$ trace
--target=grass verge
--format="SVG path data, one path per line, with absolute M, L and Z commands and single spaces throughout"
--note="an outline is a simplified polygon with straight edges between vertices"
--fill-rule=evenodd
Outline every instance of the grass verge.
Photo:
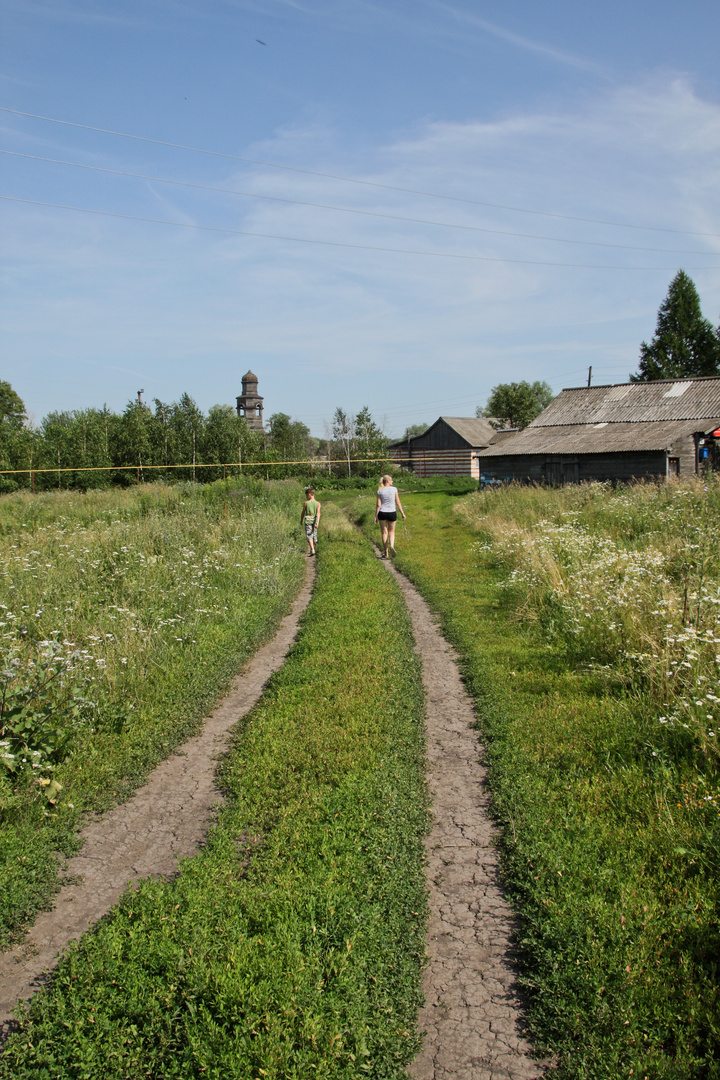
M 145 882 L 61 960 L 49 992 L 40 994 L 0 1060 L 0 1077 L 88 1080 L 154 1076 L 305 1080 L 309 1077 L 399 1077 L 420 1044 L 415 1025 L 425 945 L 426 897 L 421 839 L 427 825 L 422 685 L 408 617 L 399 589 L 336 509 L 324 513 L 316 586 L 297 644 L 240 730 L 222 773 L 228 799 L 204 852 L 183 862 L 173 883 Z
M 494 810 L 502 827 L 504 877 L 522 923 L 518 941 L 523 986 L 529 995 L 531 1032 L 538 1052 L 556 1054 L 558 1080 L 605 1080 L 626 1077 L 671 1080 L 704 1080 L 720 1076 L 718 881 L 712 852 L 703 853 L 696 760 L 658 752 L 658 722 L 653 700 L 613 678 L 613 673 L 581 666 L 562 643 L 544 636 L 538 623 L 518 620 L 517 595 L 501 586 L 508 574 L 465 523 L 457 500 L 441 494 L 403 496 L 408 526 L 397 525 L 398 566 L 416 584 L 440 616 L 445 633 L 461 653 L 465 680 L 475 700 L 480 729 L 487 745 Z M 355 499 L 351 511 L 374 539 L 371 499 Z M 521 496 L 542 501 L 543 492 Z M 539 509 L 546 513 L 552 493 Z
M 298 485 L 253 483 L 240 488 L 237 481 L 205 487 L 152 485 L 127 491 L 8 496 L 0 501 L 0 729 L 0 947 L 13 943 L 37 911 L 47 907 L 57 891 L 60 860 L 74 851 L 81 814 L 101 810 L 127 797 L 172 749 L 195 732 L 238 669 L 273 632 L 301 585 L 304 569 L 296 522 L 301 495 Z

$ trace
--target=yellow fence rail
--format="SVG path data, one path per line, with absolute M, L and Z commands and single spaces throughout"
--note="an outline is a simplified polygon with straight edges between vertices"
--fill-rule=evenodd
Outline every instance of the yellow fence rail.
M 205 468 L 242 469 L 249 468 L 292 465 L 296 466 L 309 465 L 312 472 L 315 468 L 324 469 L 334 464 L 348 465 L 348 458 L 340 459 L 317 459 L 277 461 L 265 461 L 193 463 L 166 465 L 149 465 L 143 464 L 92 466 L 73 466 L 13 469 L 0 469 L 0 475 L 14 475 L 18 474 L 31 476 L 42 473 L 93 472 L 119 472 L 128 471 L 137 473 L 154 470 L 184 469 L 192 471 Z M 350 465 L 365 462 L 390 462 L 397 463 L 411 459 L 386 455 L 382 457 L 350 458 Z

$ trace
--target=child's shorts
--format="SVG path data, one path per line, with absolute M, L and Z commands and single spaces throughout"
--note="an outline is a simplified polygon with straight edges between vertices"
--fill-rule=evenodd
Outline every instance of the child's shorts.
M 317 542 L 317 527 L 316 523 L 312 522 L 306 522 L 304 526 L 305 528 L 305 534 L 308 539 L 312 539 L 313 543 Z

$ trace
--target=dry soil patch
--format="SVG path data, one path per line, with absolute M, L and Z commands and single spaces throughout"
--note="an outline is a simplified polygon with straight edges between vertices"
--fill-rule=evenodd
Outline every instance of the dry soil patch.
M 43 984 L 65 944 L 78 937 L 111 909 L 131 882 L 148 877 L 173 876 L 179 858 L 193 854 L 206 835 L 213 816 L 213 808 L 222 798 L 214 782 L 218 757 L 227 749 L 233 727 L 257 702 L 270 675 L 280 668 L 297 632 L 299 618 L 309 603 L 315 572 L 314 560 L 308 560 L 305 584 L 274 638 L 260 649 L 235 680 L 232 689 L 206 721 L 200 734 L 189 740 L 153 771 L 147 783 L 127 802 L 88 824 L 80 835 L 84 842 L 81 852 L 69 861 L 65 875 L 78 881 L 64 886 L 53 909 L 38 916 L 22 944 L 0 957 L 0 1037 L 7 1032 L 12 1012 L 17 1002 L 28 998 Z
M 498 881 L 498 857 L 494 842 L 496 831 L 488 815 L 489 799 L 472 703 L 460 677 L 456 654 L 438 630 L 431 611 L 416 589 L 387 562 L 386 567 L 396 574 L 407 603 L 422 664 L 427 703 L 428 778 L 433 807 L 433 827 L 426 841 L 431 914 L 428 935 L 428 964 L 424 981 L 426 1003 L 419 1016 L 419 1027 L 426 1032 L 423 1049 L 409 1069 L 412 1080 L 529 1080 L 543 1075 L 546 1065 L 531 1058 L 531 1047 L 523 1035 L 523 1009 L 514 987 L 515 978 L 511 960 L 513 916 Z

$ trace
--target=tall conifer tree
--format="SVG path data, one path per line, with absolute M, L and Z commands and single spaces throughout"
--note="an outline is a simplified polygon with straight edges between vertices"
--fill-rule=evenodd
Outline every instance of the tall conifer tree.
M 633 381 L 647 381 L 659 379 L 720 375 L 720 339 L 711 322 L 702 316 L 698 292 L 691 278 L 681 269 L 671 283 L 667 296 L 659 309 L 655 334 L 649 344 L 643 341 L 640 350 L 639 371 L 629 377 Z

